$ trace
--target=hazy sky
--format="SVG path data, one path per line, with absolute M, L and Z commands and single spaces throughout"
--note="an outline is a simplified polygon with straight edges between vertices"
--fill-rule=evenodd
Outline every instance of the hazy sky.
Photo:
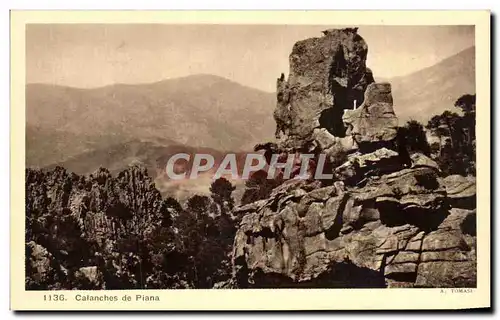
M 144 83 L 201 73 L 219 75 L 248 86 L 268 91 L 275 91 L 276 79 L 282 71 L 288 75 L 288 57 L 294 43 L 305 38 L 322 36 L 321 31 L 335 26 L 208 25 L 155 25 L 54 24 L 50 25 L 28 25 L 26 32 L 27 83 L 48 83 L 79 87 L 97 87 L 115 83 Z M 375 77 L 388 78 L 407 74 L 434 64 L 443 59 L 474 45 L 474 26 L 360 26 L 358 32 L 365 40 L 369 48 L 367 65 L 372 69 Z

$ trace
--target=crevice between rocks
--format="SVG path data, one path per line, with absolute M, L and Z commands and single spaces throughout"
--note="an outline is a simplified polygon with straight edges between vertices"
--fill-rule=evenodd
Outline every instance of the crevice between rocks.
M 302 281 L 298 282 L 285 275 L 277 273 L 264 273 L 261 269 L 257 269 L 250 277 L 252 282 L 251 287 L 254 288 L 386 288 L 385 278 L 383 273 L 367 268 L 360 267 L 348 262 L 341 262 L 333 265 L 330 270 L 325 271 L 315 278 L 307 281 Z

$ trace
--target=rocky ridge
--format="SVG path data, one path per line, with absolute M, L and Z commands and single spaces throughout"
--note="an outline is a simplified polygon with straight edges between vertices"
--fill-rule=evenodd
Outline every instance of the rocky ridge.
M 138 241 L 153 237 L 155 232 L 172 224 L 172 218 L 178 214 L 178 209 L 172 204 L 162 198 L 144 167 L 132 166 L 113 177 L 109 171 L 102 168 L 87 176 L 81 176 L 67 172 L 62 166 L 50 171 L 26 169 L 26 287 L 30 289 L 63 289 L 67 288 L 96 289 L 113 288 L 113 283 L 121 279 L 128 282 L 130 287 L 137 287 L 141 284 L 136 271 L 138 264 L 143 258 L 144 253 L 123 248 L 138 245 Z
M 286 81 L 283 75 L 278 80 L 277 106 L 275 112 L 277 144 L 272 146 L 272 151 L 281 153 L 304 152 L 326 153 L 331 165 L 326 168 L 335 174 L 333 181 L 291 180 L 274 189 L 270 197 L 235 209 L 235 214 L 243 217 L 234 241 L 232 286 L 239 287 L 476 287 L 475 180 L 458 176 L 443 177 L 436 162 L 421 153 L 409 154 L 397 136 L 398 121 L 394 110 L 390 83 L 374 83 L 372 72 L 366 66 L 368 47 L 355 28 L 326 30 L 323 37 L 307 39 L 296 43 L 290 56 L 290 75 Z

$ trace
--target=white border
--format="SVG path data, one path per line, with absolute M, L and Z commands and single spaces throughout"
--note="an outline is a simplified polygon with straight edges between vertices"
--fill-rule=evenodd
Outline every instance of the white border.
M 480 0 L 470 1 L 465 0 L 453 1 L 421 0 L 417 2 L 403 3 L 396 1 L 381 1 L 359 0 L 355 2 L 338 0 L 333 2 L 329 1 L 320 1 L 310 0 L 305 3 L 301 1 L 269 1 L 256 0 L 252 1 L 231 2 L 227 1 L 212 1 L 209 9 L 216 9 L 228 8 L 237 9 L 291 9 L 295 8 L 334 9 L 460 9 L 492 9 L 495 13 L 499 2 L 491 0 L 487 1 Z M 1 2 L 3 23 L 1 25 L 0 34 L 4 40 L 9 38 L 8 8 L 23 9 L 111 9 L 117 10 L 122 9 L 176 9 L 199 9 L 208 7 L 204 1 L 191 1 L 185 0 L 180 3 L 172 3 L 167 8 L 162 1 L 143 0 L 139 1 L 123 0 L 118 2 L 106 0 L 72 1 L 46 1 L 42 4 L 38 1 L 19 0 L 19 1 L 8 0 Z M 5 213 L 9 212 L 9 204 L 10 200 L 9 193 L 10 188 L 7 177 L 9 176 L 9 160 L 8 151 L 0 158 L 3 177 L 0 191 L 3 198 L 0 202 L 4 209 L 2 217 L 4 229 L 2 241 L 6 253 L 10 249 L 8 236 L 9 216 Z M 3 104 L 0 128 L 0 140 L 6 150 L 9 145 L 9 97 L 9 81 L 6 75 L 2 83 L 2 94 Z M 3 274 L 2 299 L 4 306 L 3 310 L 8 310 L 9 292 L 9 284 L 6 276 L 9 272 L 8 263 L 0 264 L 0 274 Z M 4 63 L 3 74 L 8 74 L 10 52 L 9 47 L 4 45 L 1 49 Z M 492 230 L 499 230 L 498 219 Z M 267 315 L 258 314 L 258 318 L 265 318 Z M 13 313 L 7 313 L 7 318 L 13 317 Z M 94 314 L 92 318 L 99 318 L 102 316 Z M 491 90 L 498 91 L 498 84 Z M 491 196 L 497 199 L 498 193 Z M 498 139 L 498 131 L 494 135 Z M 439 313 L 436 317 L 443 317 Z

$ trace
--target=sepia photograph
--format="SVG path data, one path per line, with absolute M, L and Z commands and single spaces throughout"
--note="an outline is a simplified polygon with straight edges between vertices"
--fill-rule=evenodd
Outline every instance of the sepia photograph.
M 478 79 L 477 27 L 470 23 L 381 24 L 324 22 L 318 23 L 220 23 L 26 23 L 24 32 L 24 103 L 23 134 L 24 212 L 14 212 L 24 218 L 24 292 L 47 292 L 42 299 L 66 301 L 70 296 L 57 294 L 72 290 L 75 302 L 123 300 L 117 293 L 128 291 L 135 302 L 160 301 L 159 290 L 181 292 L 186 289 L 212 289 L 212 293 L 257 289 L 384 289 L 379 295 L 392 289 L 439 289 L 464 295 L 478 289 L 478 242 L 487 245 L 490 238 L 478 239 L 478 215 L 490 216 L 488 204 L 478 211 L 478 171 L 484 165 L 478 166 L 476 100 L 479 83 L 490 79 Z M 489 93 L 477 102 L 478 110 L 489 110 Z

